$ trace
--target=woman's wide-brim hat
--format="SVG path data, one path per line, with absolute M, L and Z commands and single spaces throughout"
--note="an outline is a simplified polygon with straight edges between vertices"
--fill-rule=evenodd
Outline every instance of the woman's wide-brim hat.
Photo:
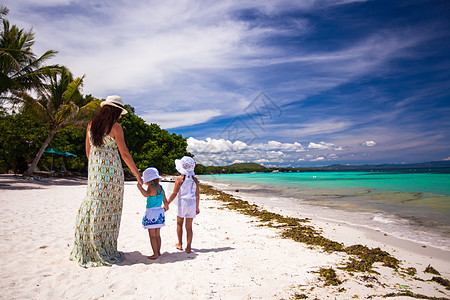
M 143 173 L 142 179 L 144 183 L 149 182 L 156 179 L 160 179 L 163 178 L 159 175 L 159 171 L 156 168 L 152 167 L 148 168 L 147 168 Z
M 106 101 L 101 102 L 100 106 L 102 107 L 105 105 L 113 106 L 118 108 L 122 109 L 122 111 L 121 115 L 123 115 L 127 113 L 127 111 L 124 107 L 124 105 L 123 101 L 121 97 L 116 95 L 111 95 L 113 96 L 109 96 L 104 100 Z
M 184 175 L 195 175 L 194 171 L 195 167 L 195 162 L 193 158 L 188 156 L 184 156 L 180 159 L 176 159 L 175 162 L 175 164 L 176 170 L 180 173 Z

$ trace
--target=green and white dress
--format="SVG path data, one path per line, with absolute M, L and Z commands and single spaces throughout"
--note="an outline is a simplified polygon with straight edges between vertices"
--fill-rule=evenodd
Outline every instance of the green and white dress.
M 93 145 L 91 138 L 89 134 L 91 148 L 89 156 L 88 180 L 87 193 L 78 211 L 76 221 L 76 225 L 74 246 L 70 256 L 71 260 L 76 260 L 81 266 L 86 267 L 107 266 L 123 261 L 122 254 L 117 251 L 117 241 L 119 233 L 123 202 L 124 180 L 122 165 L 115 139 L 106 134 L 103 140 L 103 144 L 99 147 Z

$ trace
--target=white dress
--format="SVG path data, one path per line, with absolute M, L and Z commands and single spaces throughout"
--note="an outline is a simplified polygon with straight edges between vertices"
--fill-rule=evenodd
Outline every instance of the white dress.
M 178 209 L 177 213 L 178 217 L 185 218 L 196 218 L 196 192 L 197 186 L 191 175 L 185 175 L 185 179 L 180 188 L 178 195 Z

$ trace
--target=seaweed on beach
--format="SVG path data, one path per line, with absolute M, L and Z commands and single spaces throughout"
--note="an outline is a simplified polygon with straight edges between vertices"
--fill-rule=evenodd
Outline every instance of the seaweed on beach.
M 346 247 L 341 243 L 331 240 L 321 235 L 321 232 L 317 230 L 313 227 L 305 224 L 310 219 L 303 219 L 287 217 L 261 209 L 256 204 L 251 204 L 246 201 L 235 198 L 231 195 L 213 188 L 212 186 L 201 184 L 201 193 L 213 196 L 215 200 L 225 202 L 225 206 L 229 209 L 238 211 L 244 214 L 256 217 L 267 226 L 279 228 L 283 229 L 281 236 L 295 241 L 304 243 L 313 247 L 319 247 L 328 252 L 333 252 L 337 251 L 346 253 L 352 256 L 349 261 L 342 269 L 351 272 L 373 272 L 373 263 L 379 262 L 386 266 L 397 270 L 400 262 L 388 253 L 378 248 L 372 249 L 366 246 L 360 245 L 355 245 Z
M 394 269 L 398 269 L 400 261 L 395 258 L 385 251 L 378 248 L 373 249 L 366 246 L 360 245 L 354 245 L 345 248 L 344 250 L 347 254 L 355 256 L 359 258 L 359 261 L 351 258 L 349 263 L 342 269 L 349 271 L 360 271 L 373 272 L 372 267 L 375 262 L 379 262 L 383 264 L 383 266 L 389 267 Z
M 295 300 L 300 299 L 307 299 L 308 297 L 304 294 L 295 294 L 293 299 Z
M 320 276 L 325 282 L 325 286 L 331 286 L 329 285 L 337 286 L 341 284 L 343 282 L 337 277 L 336 273 L 333 268 L 329 267 L 331 268 L 321 268 L 319 271 Z
M 416 275 L 417 273 L 417 269 L 413 267 L 410 267 L 405 270 L 406 274 L 407 274 L 412 277 Z
M 424 271 L 426 273 L 428 273 L 436 275 L 441 275 L 437 270 L 430 265 L 428 265 Z
M 388 298 L 395 297 L 406 296 L 418 299 L 440 300 L 448 300 L 448 298 L 438 297 L 432 297 L 420 294 L 417 294 L 409 291 L 406 291 L 402 292 L 394 293 L 390 293 L 383 295 L 371 295 L 367 297 L 367 299 L 371 299 L 374 297 L 379 297 Z
M 431 281 L 433 281 L 443 286 L 448 290 L 450 290 L 450 281 L 444 278 L 436 276 L 432 277 Z

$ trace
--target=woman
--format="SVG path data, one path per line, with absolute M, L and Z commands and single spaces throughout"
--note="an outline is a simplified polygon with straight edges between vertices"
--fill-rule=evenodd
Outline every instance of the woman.
M 76 220 L 76 226 L 74 246 L 70 257 L 84 267 L 90 267 L 108 265 L 122 261 L 122 253 L 117 251 L 117 239 L 119 233 L 123 201 L 124 181 L 121 156 L 136 178 L 138 182 L 142 184 L 141 176 L 125 144 L 123 131 L 121 125 L 117 122 L 121 116 L 127 113 L 120 96 L 109 96 L 101 104 L 101 108 L 88 125 L 86 136 L 86 154 L 89 160 L 88 175 L 88 184 L 86 196 L 80 207 Z

